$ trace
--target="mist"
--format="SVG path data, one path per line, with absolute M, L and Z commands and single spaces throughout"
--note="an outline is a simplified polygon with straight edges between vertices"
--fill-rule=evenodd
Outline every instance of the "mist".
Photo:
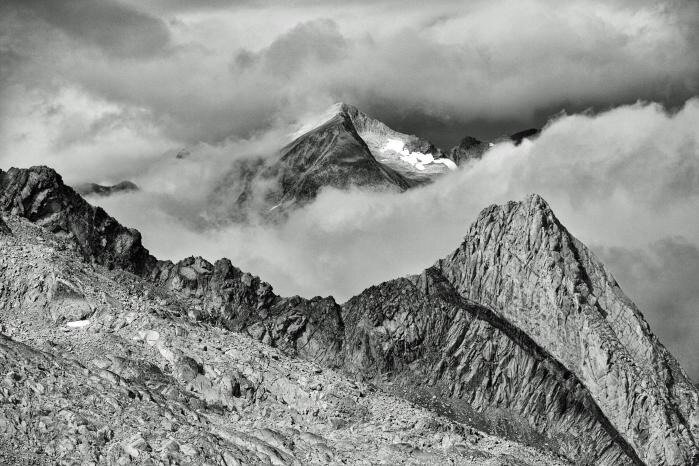
M 201 178 L 189 178 L 186 164 L 180 172 L 154 170 L 152 177 L 162 172 L 170 187 L 167 191 L 146 191 L 99 200 L 100 204 L 124 223 L 142 230 L 145 245 L 158 257 L 177 260 L 190 255 L 202 255 L 210 260 L 228 256 L 240 268 L 262 276 L 282 295 L 332 295 L 341 302 L 375 283 L 418 272 L 457 248 L 479 211 L 490 204 L 522 199 L 529 193 L 538 193 L 548 201 L 563 224 L 577 237 L 597 252 L 664 341 L 696 376 L 696 332 L 699 321 L 694 290 L 699 264 L 699 223 L 695 221 L 699 206 L 699 99 L 690 99 L 679 111 L 671 112 L 655 103 L 639 103 L 596 114 L 562 115 L 551 121 L 535 140 L 526 140 L 519 146 L 504 142 L 491 148 L 480 161 L 475 161 L 425 187 L 402 193 L 325 189 L 314 202 L 294 212 L 280 225 L 236 225 L 202 228 L 201 223 L 189 221 L 180 198 L 190 203 L 189 213 L 212 207 L 196 202 L 210 202 L 208 197 L 190 198 L 188 184 Z M 153 179 L 149 186 L 159 186 Z

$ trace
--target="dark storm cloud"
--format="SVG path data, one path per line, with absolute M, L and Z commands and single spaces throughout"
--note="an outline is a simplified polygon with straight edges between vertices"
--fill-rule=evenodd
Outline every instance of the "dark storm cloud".
M 120 58 L 145 58 L 163 53 L 169 44 L 170 38 L 169 30 L 162 20 L 128 7 L 115 1 L 107 0 L 94 1 L 90 0 L 10 0 L 6 7 L 14 7 L 22 14 L 36 17 L 61 30 L 82 43 L 97 47 L 109 55 Z
M 29 59 L 23 82 L 42 79 L 54 85 L 73 86 L 118 105 L 139 107 L 151 112 L 153 122 L 178 143 L 220 142 L 228 138 L 248 137 L 309 112 L 319 112 L 335 101 L 347 101 L 405 131 L 437 137 L 437 143 L 454 142 L 460 135 L 491 136 L 545 123 L 547 117 L 565 108 L 570 113 L 592 107 L 599 110 L 640 99 L 679 105 L 699 90 L 698 2 L 551 2 L 546 0 L 451 2 L 429 4 L 384 2 L 350 4 L 317 2 L 196 2 L 189 7 L 181 3 L 140 12 L 140 5 L 76 0 L 57 2 L 13 2 L 14 10 L 30 10 L 74 39 L 78 44 L 54 40 L 33 21 L 12 29 L 17 41 L 8 48 Z M 87 45 L 107 51 L 107 57 L 96 58 Z M 122 60 L 126 56 L 139 56 L 141 60 Z

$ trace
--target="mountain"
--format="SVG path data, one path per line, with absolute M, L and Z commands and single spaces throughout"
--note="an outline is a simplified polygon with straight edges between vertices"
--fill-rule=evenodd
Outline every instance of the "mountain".
M 694 464 L 698 461 L 699 393 L 601 262 L 562 226 L 544 200 L 536 196 L 483 210 L 456 251 L 421 273 L 375 285 L 340 306 L 333 298 L 280 297 L 265 281 L 239 270 L 225 258 L 213 264 L 196 257 L 175 263 L 155 260 L 141 244 L 140 237 L 85 201 L 48 168 L 0 171 L 0 209 L 12 234 L 0 236 L 2 332 L 0 359 L 5 370 L 0 395 L 22 402 L 4 404 L 0 425 L 12 445 L 1 450 L 43 458 L 95 458 L 102 461 L 172 455 L 185 461 L 230 464 L 271 461 L 278 464 L 339 461 L 366 462 L 553 464 Z M 121 421 L 104 424 L 116 415 Z
M 392 462 L 444 464 L 481 462 L 565 465 L 554 453 L 492 436 L 381 391 L 370 383 L 359 381 L 239 333 L 234 333 L 187 315 L 196 312 L 188 296 L 170 291 L 130 273 L 84 262 L 68 238 L 59 237 L 12 214 L 7 221 L 14 234 L 0 236 L 0 458 L 1 464 L 210 464 L 214 465 L 265 464 L 284 465 Z M 289 330 L 289 335 L 305 334 L 298 326 Z
M 467 136 L 461 140 L 459 144 L 448 151 L 447 156 L 459 166 L 470 160 L 480 159 L 487 150 L 494 145 L 493 143 L 483 142 L 471 136 Z
M 294 140 L 269 157 L 253 156 L 236 158 L 227 172 L 223 174 L 212 190 L 209 200 L 210 209 L 206 217 L 222 223 L 228 221 L 245 222 L 252 219 L 273 220 L 282 218 L 291 210 L 313 201 L 323 188 L 347 189 L 351 187 L 383 191 L 401 192 L 432 182 L 470 160 L 480 159 L 487 150 L 497 142 L 511 141 L 518 145 L 522 140 L 536 135 L 540 130 L 530 129 L 486 143 L 468 135 L 456 146 L 444 152 L 428 140 L 394 130 L 384 123 L 345 103 L 338 103 L 308 121 L 292 136 Z
M 23 217 L 57 235 L 72 239 L 75 246 L 87 260 L 112 268 L 117 267 L 138 274 L 150 269 L 156 261 L 142 245 L 140 232 L 124 227 L 102 209 L 91 205 L 72 189 L 64 184 L 62 178 L 52 169 L 45 167 L 34 167 L 30 169 L 11 168 L 7 171 L 0 170 L 0 211 Z
M 322 188 L 346 189 L 353 186 L 369 189 L 400 192 L 428 182 L 456 168 L 453 161 L 442 156 L 440 151 L 428 141 L 398 132 L 347 104 L 336 104 L 316 120 L 303 127 L 293 141 L 280 150 L 279 154 L 269 158 L 239 158 L 214 189 L 210 204 L 218 207 L 210 216 L 246 220 L 250 212 L 257 213 L 264 218 L 275 218 L 289 209 L 303 205 L 314 199 Z
M 536 128 L 530 128 L 515 133 L 509 136 L 509 139 L 513 141 L 515 145 L 519 145 L 524 139 L 528 139 L 538 135 L 540 132 L 540 130 Z
M 100 196 L 109 196 L 113 194 L 138 191 L 139 187 L 134 183 L 130 181 L 123 181 L 111 186 L 106 186 L 93 183 L 83 183 L 75 186 L 74 188 L 80 195 L 85 196 L 95 195 Z

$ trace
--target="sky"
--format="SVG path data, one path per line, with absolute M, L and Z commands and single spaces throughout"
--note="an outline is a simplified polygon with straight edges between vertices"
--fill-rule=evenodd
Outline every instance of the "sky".
M 532 0 L 456 1 L 267 1 L 5 0 L 0 6 L 0 168 L 45 164 L 56 168 L 68 183 L 136 181 L 143 191 L 100 201 L 120 221 L 143 231 L 145 245 L 162 258 L 178 259 L 198 253 L 212 260 L 224 256 L 269 281 L 282 294 L 334 295 L 341 301 L 376 282 L 421 270 L 456 247 L 481 208 L 536 192 L 544 196 L 569 230 L 595 250 L 639 307 L 655 330 L 695 380 L 699 380 L 699 289 L 699 99 L 699 1 L 622 0 L 616 2 Z M 273 156 L 297 126 L 339 100 L 350 103 L 399 131 L 424 136 L 446 149 L 468 134 L 486 140 L 531 127 L 544 128 L 540 136 L 521 145 L 498 144 L 483 158 L 423 189 L 402 194 L 328 190 L 282 225 L 202 227 L 198 215 L 210 200 L 209 189 L 236 159 L 253 155 Z M 172 156 L 185 147 L 191 155 L 182 161 Z

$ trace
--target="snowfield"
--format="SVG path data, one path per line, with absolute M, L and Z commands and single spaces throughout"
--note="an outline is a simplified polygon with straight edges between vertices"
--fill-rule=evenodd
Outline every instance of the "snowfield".
M 425 165 L 439 163 L 444 165 L 451 170 L 457 169 L 456 165 L 452 160 L 444 158 L 439 158 L 435 159 L 431 153 L 413 152 L 408 151 L 405 147 L 405 143 L 399 139 L 389 138 L 381 149 L 382 152 L 386 153 L 395 152 L 399 154 L 401 160 L 410 164 L 418 170 L 425 170 Z

